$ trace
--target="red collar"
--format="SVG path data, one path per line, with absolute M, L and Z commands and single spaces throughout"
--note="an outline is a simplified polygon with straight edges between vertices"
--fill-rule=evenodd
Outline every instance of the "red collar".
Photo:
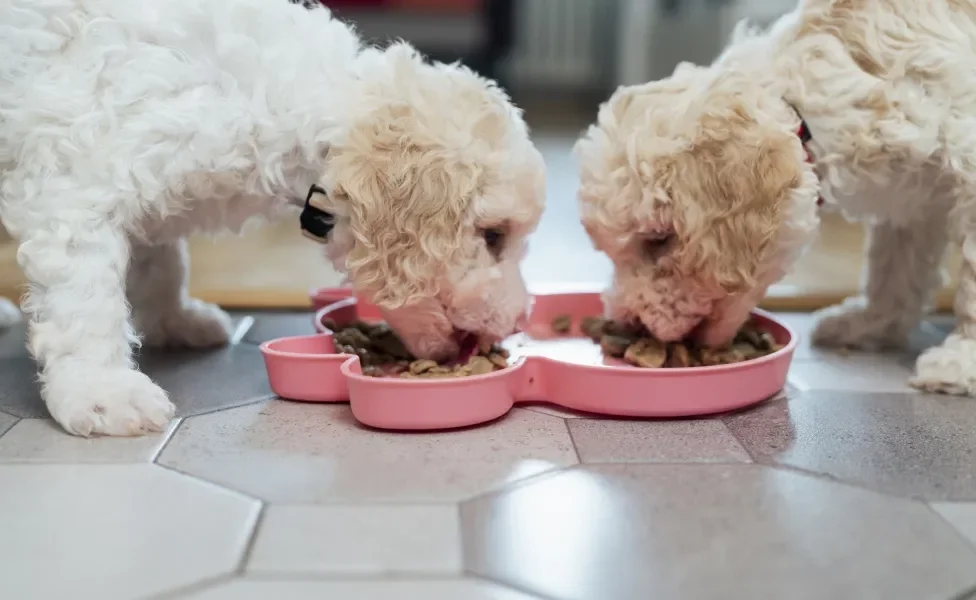
M 807 147 L 807 143 L 813 138 L 805 121 L 801 118 L 800 126 L 797 131 L 797 134 L 804 148 L 806 155 L 806 162 L 812 164 L 814 160 Z M 817 202 L 818 207 L 823 205 L 824 201 L 822 197 L 818 195 Z

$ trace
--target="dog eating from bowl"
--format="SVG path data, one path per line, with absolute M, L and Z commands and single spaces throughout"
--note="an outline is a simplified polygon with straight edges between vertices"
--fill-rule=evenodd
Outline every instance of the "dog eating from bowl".
M 415 355 L 438 359 L 456 354 L 459 331 L 497 340 L 512 332 L 528 301 L 518 267 L 527 237 L 539 221 L 544 195 L 544 167 L 520 113 L 498 87 L 461 66 L 427 62 L 405 42 L 380 49 L 365 46 L 349 26 L 333 18 L 328 10 L 265 0 L 174 0 L 150 4 L 122 0 L 11 0 L 0 7 L 0 217 L 19 245 L 17 257 L 30 283 L 23 305 L 29 322 L 28 346 L 39 365 L 43 397 L 53 418 L 74 435 L 138 435 L 163 429 L 175 413 L 166 392 L 134 367 L 132 346 L 209 347 L 228 343 L 229 315 L 187 295 L 187 235 L 237 230 L 253 218 L 294 217 L 311 189 L 331 220 L 325 252 L 365 298 L 378 305 Z
M 680 65 L 664 80 L 619 88 L 600 110 L 597 121 L 576 145 L 581 167 L 580 201 L 583 224 L 596 247 L 608 254 L 615 264 L 614 284 L 605 297 L 609 317 L 641 321 L 657 338 L 668 341 L 691 337 L 712 347 L 727 343 L 771 285 L 783 277 L 817 234 L 820 202 L 864 223 L 870 231 L 863 294 L 822 312 L 812 337 L 816 344 L 873 351 L 904 346 L 941 282 L 939 266 L 947 245 L 953 238 L 962 246 L 963 263 L 955 304 L 958 326 L 945 342 L 918 357 L 912 385 L 931 392 L 976 395 L 976 105 L 972 93 L 976 79 L 976 5 L 971 2 L 885 0 L 867 2 L 803 1 L 764 32 L 741 25 L 729 45 L 711 66 Z

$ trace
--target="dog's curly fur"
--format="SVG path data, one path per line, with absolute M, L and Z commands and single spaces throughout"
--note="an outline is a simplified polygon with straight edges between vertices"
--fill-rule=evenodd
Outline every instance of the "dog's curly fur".
M 415 354 L 438 358 L 456 352 L 455 329 L 497 338 L 509 333 L 526 308 L 527 296 L 518 268 L 527 234 L 535 228 L 543 206 L 544 168 L 519 112 L 496 86 L 458 65 L 428 64 L 404 42 L 382 50 L 364 47 L 354 32 L 323 9 L 265 0 L 172 0 L 150 4 L 123 0 L 7 0 L 0 11 L 0 216 L 19 244 L 18 258 L 31 284 L 23 306 L 30 319 L 29 347 L 41 366 L 42 392 L 52 415 L 71 433 L 129 435 L 162 429 L 174 413 L 166 393 L 132 366 L 132 344 L 211 346 L 228 342 L 230 320 L 220 309 L 187 297 L 185 237 L 190 233 L 240 229 L 249 219 L 275 216 L 302 202 L 312 183 L 324 188 L 335 222 L 326 253 L 362 293 L 383 308 Z
M 818 195 L 871 228 L 864 296 L 825 311 L 813 336 L 818 344 L 876 349 L 902 345 L 921 318 L 930 295 L 940 281 L 938 267 L 951 232 L 958 232 L 965 259 L 956 302 L 957 329 L 942 346 L 928 350 L 919 358 L 914 384 L 926 390 L 976 395 L 976 98 L 976 3 L 972 0 L 805 0 L 766 31 L 752 31 L 742 24 L 724 53 L 709 67 L 682 64 L 665 80 L 619 89 L 600 111 L 599 120 L 577 144 L 582 164 L 581 200 L 584 223 L 593 240 L 616 264 L 615 288 L 608 294 L 608 310 L 618 315 L 639 318 L 658 336 L 671 340 L 693 333 L 712 345 L 727 341 L 771 283 L 781 277 L 816 233 L 818 222 L 815 206 Z M 796 132 L 802 115 L 812 135 L 810 165 Z

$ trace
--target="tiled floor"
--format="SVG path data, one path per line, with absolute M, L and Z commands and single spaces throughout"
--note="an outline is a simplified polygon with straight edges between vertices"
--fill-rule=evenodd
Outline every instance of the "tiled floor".
M 143 366 L 173 391 L 183 418 L 164 434 L 144 439 L 80 439 L 67 436 L 44 417 L 18 330 L 0 338 L 0 598 L 16 600 L 75 598 L 233 600 L 494 600 L 801 599 L 956 600 L 976 597 L 976 400 L 919 395 L 904 388 L 912 356 L 838 356 L 800 347 L 786 393 L 749 411 L 701 420 L 641 421 L 602 419 L 541 406 L 524 406 L 486 427 L 432 434 L 400 434 L 371 431 L 356 424 L 345 405 L 303 405 L 270 399 L 256 345 L 273 336 L 308 331 L 311 320 L 307 314 L 241 316 L 240 343 L 218 353 L 145 356 Z M 946 321 L 936 320 L 917 333 L 916 349 L 944 336 Z M 801 334 L 813 323 L 805 314 L 786 317 Z

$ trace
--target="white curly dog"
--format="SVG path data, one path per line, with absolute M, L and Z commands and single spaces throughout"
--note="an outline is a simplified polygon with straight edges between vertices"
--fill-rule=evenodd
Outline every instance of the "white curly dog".
M 668 79 L 619 89 L 600 110 L 599 120 L 577 145 L 582 165 L 581 203 L 584 223 L 593 240 L 616 264 L 615 286 L 608 295 L 608 309 L 615 315 L 640 319 L 653 333 L 668 341 L 692 334 L 711 345 L 727 342 L 771 284 L 782 277 L 816 234 L 818 196 L 871 228 L 863 295 L 823 312 L 813 338 L 818 344 L 874 350 L 902 345 L 919 322 L 940 279 L 939 266 L 951 234 L 957 232 L 964 260 L 955 304 L 958 326 L 943 344 L 920 355 L 912 384 L 927 391 L 976 395 L 976 55 L 976 0 L 805 0 L 764 33 L 740 27 L 730 45 L 710 67 L 681 64 Z
M 527 235 L 537 225 L 544 199 L 544 167 L 519 112 L 496 86 L 459 65 L 429 64 L 402 42 L 383 50 L 364 47 L 355 33 L 326 10 L 267 0 L 5 0 L 0 6 L 0 207 L 4 225 L 19 242 L 18 259 L 31 285 L 22 307 L 29 318 L 29 348 L 41 367 L 42 394 L 53 417 L 73 434 L 136 435 L 164 428 L 175 412 L 165 392 L 132 365 L 132 344 L 203 347 L 227 343 L 231 321 L 219 308 L 187 297 L 186 235 L 199 231 L 237 230 L 251 218 L 276 216 L 289 206 L 301 206 L 315 184 L 315 205 L 328 212 L 327 254 L 360 291 L 379 305 L 416 355 L 438 358 L 458 352 L 458 331 L 497 339 L 512 332 L 528 301 L 519 269 Z

